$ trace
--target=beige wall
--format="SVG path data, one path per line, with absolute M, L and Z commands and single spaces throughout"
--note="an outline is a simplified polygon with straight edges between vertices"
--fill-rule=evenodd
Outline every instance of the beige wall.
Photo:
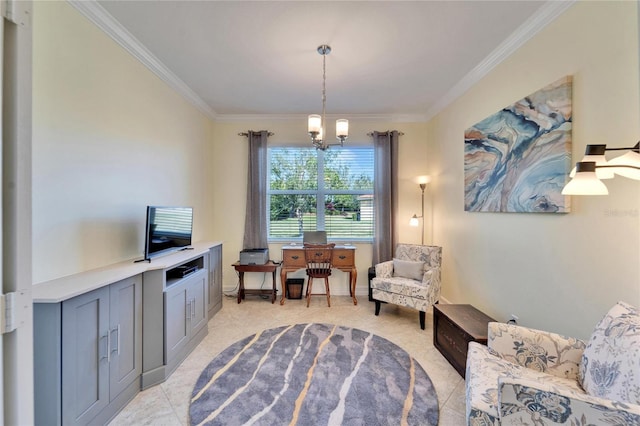
M 635 2 L 579 2 L 428 124 L 351 121 L 349 144 L 370 144 L 369 130 L 401 129 L 400 172 L 399 241 L 419 243 L 419 230 L 408 226 L 408 219 L 420 210 L 420 191 L 413 177 L 429 173 L 434 181 L 428 186 L 425 241 L 444 247 L 443 296 L 451 302 L 472 303 L 501 321 L 515 313 L 523 324 L 584 337 L 611 304 L 622 299 L 640 306 L 640 184 L 620 178 L 608 183 L 611 194 L 607 197 L 572 197 L 573 212 L 566 215 L 467 213 L 463 212 L 463 129 L 516 100 L 565 75 L 574 75 L 574 160 L 581 159 L 585 144 L 606 142 L 612 146 L 631 146 L 639 136 L 638 28 Z M 36 2 L 34 17 L 33 183 L 33 277 L 38 282 L 142 255 L 144 212 L 146 204 L 191 205 L 195 208 L 194 239 L 224 240 L 224 287 L 230 291 L 238 281 L 230 264 L 237 259 L 242 244 L 247 166 L 247 143 L 237 132 L 266 129 L 276 133 L 270 140 L 271 145 L 308 144 L 304 119 L 212 123 L 65 2 Z M 364 295 L 371 256 L 371 245 L 359 244 L 357 253 L 358 293 Z M 346 277 L 338 272 L 336 288 L 333 294 L 346 294 Z M 280 245 L 271 245 L 272 258 L 280 259 Z M 260 277 L 251 277 L 248 286 L 260 285 Z
M 435 177 L 432 186 L 435 242 L 444 246 L 443 295 L 452 302 L 474 304 L 498 320 L 507 320 L 512 313 L 519 316 L 521 324 L 586 338 L 600 317 L 619 299 L 640 306 L 640 182 L 619 178 L 606 182 L 611 195 L 604 197 L 573 197 L 571 214 L 464 213 L 463 194 L 463 142 L 465 129 L 503 107 L 566 75 L 573 75 L 573 160 L 580 161 L 586 144 L 606 143 L 610 146 L 633 146 L 640 136 L 640 113 L 638 53 L 638 15 L 635 2 L 578 2 L 469 91 L 429 123 L 429 172 Z
M 245 137 L 238 136 L 239 132 L 250 130 L 269 130 L 275 134 L 269 138 L 269 144 L 275 146 L 310 145 L 310 141 L 306 133 L 306 116 L 295 120 L 236 122 L 220 122 L 215 124 L 212 168 L 214 175 L 211 180 L 225 183 L 216 187 L 213 193 L 214 217 L 214 234 L 216 238 L 224 241 L 224 281 L 225 289 L 230 290 L 236 286 L 237 278 L 231 264 L 238 259 L 239 252 L 242 248 L 246 199 L 248 145 Z M 412 215 L 420 212 L 420 188 L 411 180 L 416 176 L 426 174 L 426 123 L 416 123 L 366 122 L 351 119 L 350 124 L 350 134 L 347 145 L 364 145 L 373 143 L 370 137 L 365 134 L 372 131 L 399 130 L 406 134 L 400 138 L 399 161 L 401 165 L 399 179 L 399 241 L 413 243 L 420 243 L 419 228 L 408 227 L 408 222 Z M 357 244 L 356 265 L 358 269 L 357 294 L 367 294 L 367 270 L 371 265 L 371 244 Z M 332 282 L 332 294 L 348 294 L 347 275 L 337 271 Z M 262 276 L 258 274 L 247 274 L 244 279 L 247 286 L 252 288 L 262 284 Z M 271 244 L 270 249 L 271 259 L 281 260 L 281 244 Z M 426 230 L 425 242 L 431 237 Z M 268 277 L 265 285 L 271 285 Z
M 35 2 L 33 42 L 33 279 L 38 282 L 140 256 L 143 252 L 145 212 L 146 204 L 194 206 L 194 241 L 210 237 L 211 216 L 208 202 L 213 183 L 209 179 L 208 148 L 212 127 L 210 121 L 67 3 L 68 2 Z

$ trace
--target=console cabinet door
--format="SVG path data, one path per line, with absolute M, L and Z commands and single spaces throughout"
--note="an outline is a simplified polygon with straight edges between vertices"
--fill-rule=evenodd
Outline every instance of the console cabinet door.
M 165 364 L 172 360 L 180 350 L 189 341 L 189 319 L 191 314 L 191 310 L 188 299 L 187 285 L 178 284 L 168 289 L 165 293 Z
M 111 360 L 110 369 L 110 400 L 114 399 L 129 385 L 141 375 L 142 369 L 142 287 L 141 276 L 139 275 L 110 285 L 110 356 Z
M 62 425 L 87 424 L 102 410 L 108 405 L 109 399 L 109 297 L 109 287 L 104 287 L 62 302 Z
M 193 279 L 190 279 L 188 285 L 188 298 L 189 306 L 191 310 L 190 315 L 190 335 L 195 334 L 199 330 L 206 325 L 208 317 L 207 300 L 208 291 L 207 284 L 207 278 L 206 273 L 193 275 Z

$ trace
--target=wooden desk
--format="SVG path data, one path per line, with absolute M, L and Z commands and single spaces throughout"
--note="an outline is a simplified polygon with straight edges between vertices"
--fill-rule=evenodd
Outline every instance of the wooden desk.
M 245 294 L 256 294 L 263 295 L 261 294 L 271 295 L 271 303 L 275 303 L 277 290 L 276 287 L 276 271 L 279 265 L 272 262 L 273 261 L 269 261 L 265 264 L 261 265 L 252 264 L 248 265 L 241 265 L 238 261 L 232 265 L 239 274 L 239 288 L 237 296 L 237 304 L 241 303 L 241 300 L 245 298 Z M 272 272 L 272 289 L 244 289 L 244 272 L 260 272 L 265 273 Z
M 357 278 L 357 270 L 355 264 L 355 246 L 337 246 L 333 249 L 332 262 L 333 267 L 342 271 L 350 273 L 350 296 L 352 297 L 354 305 L 357 305 L 357 300 L 355 295 L 355 291 Z M 282 294 L 280 302 L 282 306 L 285 302 L 285 294 L 284 290 L 286 281 L 286 276 L 288 272 L 293 272 L 306 267 L 303 245 L 295 245 L 282 246 L 281 283 Z

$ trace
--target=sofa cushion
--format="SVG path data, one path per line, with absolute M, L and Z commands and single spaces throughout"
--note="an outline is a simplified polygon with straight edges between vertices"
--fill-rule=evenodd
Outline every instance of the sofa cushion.
M 640 404 L 640 313 L 637 308 L 623 302 L 617 302 L 596 326 L 582 357 L 579 378 L 582 386 L 587 393 L 594 396 L 635 404 Z
M 393 258 L 393 277 L 399 277 L 406 278 L 419 281 L 422 281 L 424 272 L 424 262 L 404 260 Z

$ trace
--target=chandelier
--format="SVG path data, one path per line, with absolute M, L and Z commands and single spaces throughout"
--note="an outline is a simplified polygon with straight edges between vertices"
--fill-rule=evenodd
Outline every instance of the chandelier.
M 341 142 L 333 144 L 325 144 L 324 138 L 326 134 L 325 106 L 326 104 L 326 57 L 331 51 L 331 47 L 327 45 L 322 45 L 317 48 L 317 52 L 323 56 L 323 75 L 322 98 L 322 115 L 312 114 L 308 116 L 308 132 L 311 138 L 313 146 L 317 149 L 325 150 L 330 146 L 338 145 L 343 146 L 344 142 L 348 136 L 348 126 L 349 124 L 347 119 L 340 119 L 336 120 L 336 138 Z

